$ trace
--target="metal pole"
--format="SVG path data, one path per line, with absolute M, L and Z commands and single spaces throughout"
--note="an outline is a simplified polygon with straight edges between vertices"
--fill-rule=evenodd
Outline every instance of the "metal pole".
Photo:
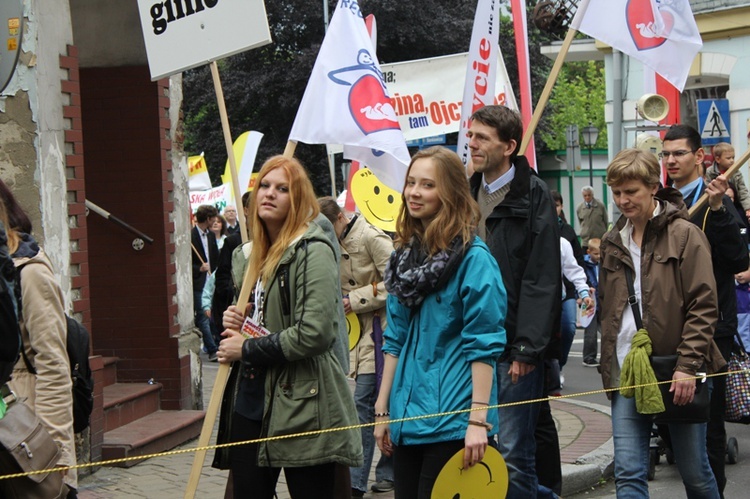
M 592 147 L 590 144 L 588 148 L 589 156 L 589 185 L 593 187 L 593 162 L 592 151 Z

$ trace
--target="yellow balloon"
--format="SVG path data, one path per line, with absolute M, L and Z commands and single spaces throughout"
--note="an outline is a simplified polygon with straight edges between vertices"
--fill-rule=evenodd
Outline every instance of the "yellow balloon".
M 356 346 L 360 338 L 361 332 L 360 327 L 360 323 L 357 316 L 354 312 L 350 312 L 350 313 L 346 315 L 348 338 L 349 336 L 349 351 L 353 350 Z
M 508 486 L 508 475 L 506 463 L 500 453 L 495 448 L 487 446 L 483 460 L 468 469 L 464 470 L 463 465 L 464 449 L 460 450 L 446 463 L 436 479 L 432 492 L 431 499 L 471 499 L 502 498 L 506 497 Z
M 362 168 L 354 174 L 351 183 L 352 196 L 358 208 L 368 222 L 384 231 L 395 232 L 396 222 L 401 205 L 401 194 L 382 183 L 369 168 Z

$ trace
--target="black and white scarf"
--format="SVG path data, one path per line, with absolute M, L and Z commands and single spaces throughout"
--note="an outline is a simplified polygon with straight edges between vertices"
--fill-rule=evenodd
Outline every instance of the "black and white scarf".
M 387 291 L 398 298 L 399 302 L 408 307 L 413 308 L 418 307 L 428 295 L 443 288 L 456 271 L 471 243 L 464 246 L 462 238 L 458 236 L 453 240 L 448 248 L 441 251 L 429 258 L 420 243 L 414 240 L 409 244 L 397 249 L 391 256 L 385 270 L 384 279 L 385 286 Z

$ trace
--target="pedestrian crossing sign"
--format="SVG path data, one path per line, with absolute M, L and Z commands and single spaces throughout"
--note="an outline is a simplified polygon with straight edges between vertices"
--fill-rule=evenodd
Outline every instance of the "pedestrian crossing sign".
M 730 142 L 730 121 L 729 104 L 728 99 L 697 99 L 699 128 L 703 145 L 714 145 L 720 142 Z

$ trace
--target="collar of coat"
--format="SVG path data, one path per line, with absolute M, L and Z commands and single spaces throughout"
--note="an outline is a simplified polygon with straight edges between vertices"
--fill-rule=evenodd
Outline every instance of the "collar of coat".
M 517 209 L 528 210 L 530 206 L 530 182 L 531 176 L 536 174 L 530 166 L 525 156 L 520 155 L 515 158 L 513 163 L 516 169 L 514 177 L 510 184 L 510 189 L 502 203 L 498 206 L 508 207 L 515 210 Z M 478 190 L 482 184 L 482 173 L 476 172 L 470 179 L 471 193 L 475 200 L 477 198 Z
M 683 219 L 688 220 L 688 214 L 683 202 L 682 206 L 667 201 L 659 195 L 665 189 L 661 189 L 655 197 L 656 202 L 660 204 L 661 210 L 659 214 L 649 220 L 645 228 L 642 246 L 664 230 L 673 221 L 677 219 Z M 621 216 L 613 228 L 605 234 L 604 241 L 614 244 L 621 249 L 625 249 L 620 236 L 620 232 L 628 221 L 625 216 Z M 667 195 L 676 200 L 674 193 L 668 192 Z M 671 188 L 666 188 L 674 191 L 682 198 L 679 192 Z

